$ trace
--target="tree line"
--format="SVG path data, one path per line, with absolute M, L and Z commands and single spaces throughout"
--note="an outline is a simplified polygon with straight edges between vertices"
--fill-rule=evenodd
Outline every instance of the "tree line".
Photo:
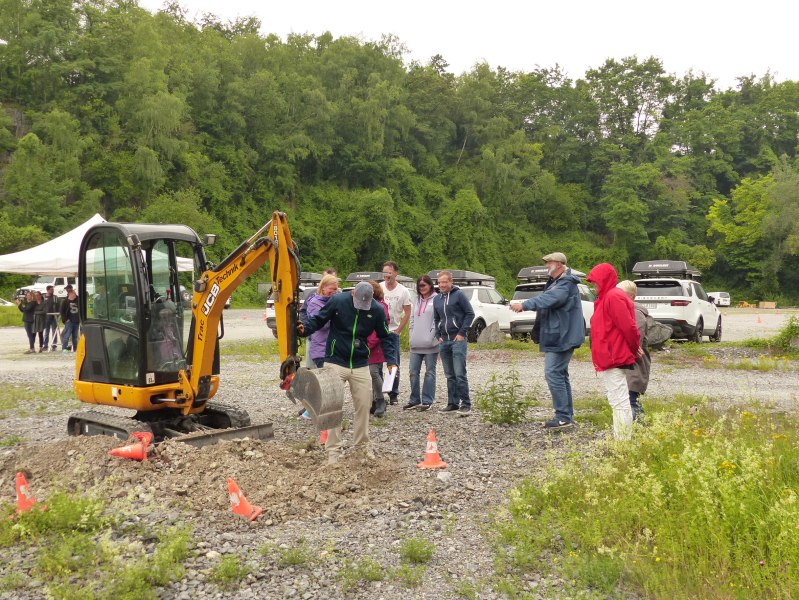
M 378 42 L 330 35 L 261 35 L 261 23 L 252 17 L 225 23 L 211 14 L 192 22 L 177 2 L 152 15 L 133 0 L 0 0 L 0 117 L 0 254 L 26 248 L 70 229 L 96 212 L 111 220 L 186 223 L 201 233 L 217 232 L 219 258 L 265 222 L 274 209 L 286 210 L 307 271 L 333 265 L 341 272 L 378 269 L 386 258 L 397 261 L 403 274 L 417 275 L 434 268 L 462 268 L 494 274 L 501 289 L 511 290 L 516 272 L 552 250 L 565 251 L 574 267 L 585 269 L 605 260 L 626 273 L 638 259 L 686 259 L 704 272 L 707 284 L 750 298 L 799 299 L 799 169 L 795 160 L 799 128 L 799 83 L 775 81 L 771 75 L 742 75 L 734 89 L 719 89 L 708 73 L 667 74 L 658 57 L 609 59 L 574 79 L 556 65 L 520 73 L 482 63 L 459 75 L 450 72 L 443 54 L 422 63 L 408 61 L 401 40 L 388 35 Z M 0 275 L 0 289 L 17 279 Z

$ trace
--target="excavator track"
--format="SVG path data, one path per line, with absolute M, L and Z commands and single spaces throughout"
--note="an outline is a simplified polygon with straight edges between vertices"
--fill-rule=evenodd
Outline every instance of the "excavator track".
M 69 436 L 90 435 L 110 435 L 124 440 L 128 438 L 132 432 L 152 432 L 152 429 L 148 423 L 134 419 L 111 414 L 93 410 L 89 410 L 71 415 L 68 420 L 68 432 Z
M 237 407 L 223 403 L 209 401 L 204 412 L 195 417 L 162 419 L 160 414 L 155 413 L 136 415 L 141 418 L 129 418 L 94 410 L 84 411 L 70 416 L 68 422 L 68 434 L 72 436 L 85 435 L 109 435 L 125 440 L 134 432 L 152 432 L 157 442 L 170 439 L 199 447 L 210 445 L 222 440 L 248 438 L 265 440 L 274 438 L 273 424 L 253 425 L 247 412 Z

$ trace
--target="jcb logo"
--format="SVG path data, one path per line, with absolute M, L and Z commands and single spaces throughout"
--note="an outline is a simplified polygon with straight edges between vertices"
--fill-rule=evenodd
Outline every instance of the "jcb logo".
M 214 283 L 211 288 L 208 297 L 204 303 L 202 309 L 203 314 L 207 316 L 209 313 L 211 308 L 215 302 L 220 289 L 219 285 L 216 283 Z

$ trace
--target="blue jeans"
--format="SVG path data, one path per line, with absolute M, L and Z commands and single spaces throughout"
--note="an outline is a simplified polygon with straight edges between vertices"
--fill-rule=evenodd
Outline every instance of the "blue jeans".
M 76 323 L 70 320 L 66 321 L 62 335 L 62 350 L 66 350 L 70 345 L 70 338 L 73 338 L 72 348 L 73 352 L 77 350 L 80 326 L 80 323 Z
M 573 352 L 573 348 L 563 352 L 545 352 L 544 374 L 552 397 L 555 415 L 559 420 L 573 421 L 573 401 L 568 369 Z
M 468 346 L 467 340 L 458 341 L 443 341 L 439 346 L 442 365 L 447 381 L 448 404 L 452 406 L 471 407 L 466 367 L 466 358 Z
M 44 333 L 44 347 L 47 348 L 49 344 L 51 332 L 52 332 L 54 344 L 55 344 L 55 335 L 58 328 L 57 321 L 57 317 L 53 315 L 47 315 L 45 320 Z
M 34 322 L 23 322 L 24 326 L 29 343 L 29 349 L 32 350 L 34 349 L 35 341 Z
M 388 338 L 393 346 L 395 355 L 397 360 L 396 365 L 397 369 L 394 382 L 389 396 L 394 398 L 399 395 L 399 389 L 400 373 L 399 369 L 400 363 L 400 336 L 394 333 L 391 333 Z
M 436 364 L 439 353 L 420 354 L 411 352 L 409 359 L 409 369 L 410 393 L 409 404 L 414 405 L 423 404 L 428 405 L 432 404 L 435 398 L 436 384 Z M 422 362 L 425 364 L 425 374 L 420 398 L 420 374 Z

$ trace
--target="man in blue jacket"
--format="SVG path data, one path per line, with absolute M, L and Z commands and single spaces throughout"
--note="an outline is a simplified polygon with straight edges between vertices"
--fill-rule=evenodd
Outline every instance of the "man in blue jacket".
M 468 350 L 467 333 L 474 318 L 474 312 L 468 299 L 460 289 L 452 284 L 452 274 L 448 271 L 440 271 L 438 275 L 439 294 L 434 298 L 434 320 L 439 342 L 439 346 L 442 365 L 447 381 L 448 402 L 441 412 L 458 411 L 466 416 L 471 410 L 471 403 L 466 368 L 467 348 Z
M 343 383 L 349 384 L 354 406 L 354 443 L 370 460 L 375 457 L 369 446 L 369 412 L 372 401 L 372 382 L 368 366 L 369 352 L 367 338 L 373 331 L 379 336 L 389 372 L 395 370 L 398 362 L 390 336 L 383 307 L 373 299 L 373 286 L 368 282 L 359 282 L 350 294 L 334 294 L 320 311 L 310 318 L 306 316 L 298 326 L 298 335 L 307 336 L 323 327 L 329 321 L 331 325 L 326 344 L 325 367 L 336 370 Z M 329 464 L 335 464 L 342 454 L 341 427 L 328 430 L 327 451 Z
M 566 266 L 567 258 L 562 252 L 556 252 L 543 257 L 548 270 L 549 278 L 541 295 L 527 299 L 524 303 L 511 305 L 511 309 L 517 312 L 528 310 L 537 311 L 532 340 L 540 344 L 540 350 L 545 353 L 545 361 L 544 372 L 553 401 L 555 417 L 544 424 L 546 428 L 552 430 L 567 429 L 573 427 L 573 401 L 568 369 L 574 349 L 583 344 L 585 337 L 585 328 L 580 297 L 577 285 L 580 281 Z

